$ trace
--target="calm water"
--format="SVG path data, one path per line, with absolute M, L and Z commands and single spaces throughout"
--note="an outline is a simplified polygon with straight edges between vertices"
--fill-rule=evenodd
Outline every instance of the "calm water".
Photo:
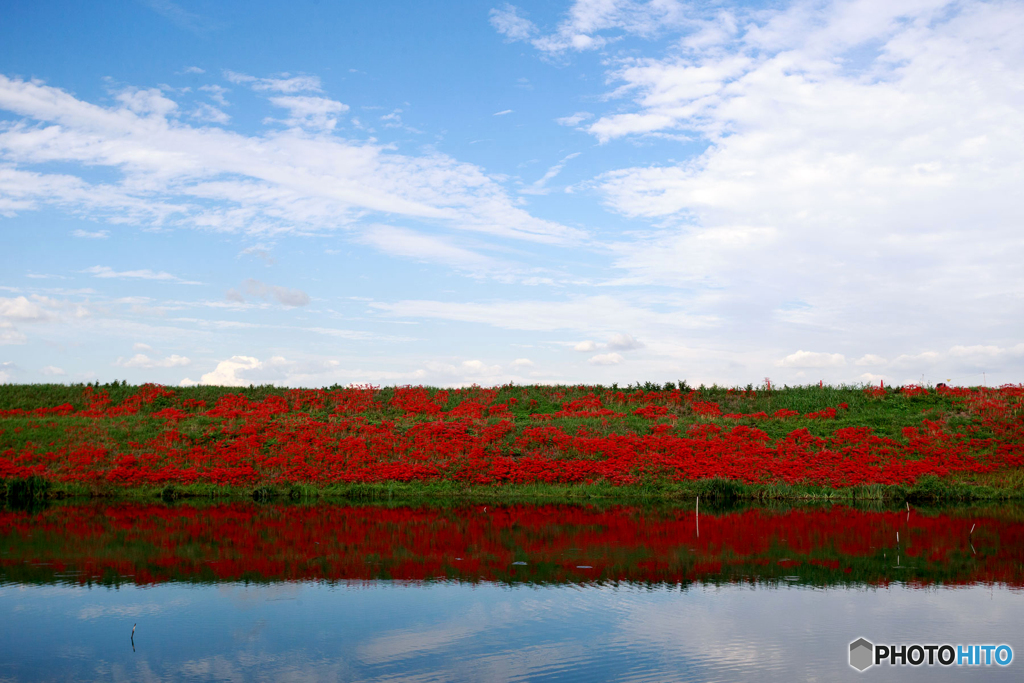
M 1024 641 L 1024 509 L 1015 506 L 898 510 L 838 507 L 720 508 L 695 516 L 694 510 L 541 506 L 426 508 L 233 504 L 196 506 L 89 504 L 0 513 L 0 680 L 467 680 L 914 680 L 1022 680 Z M 848 643 L 861 635 L 877 643 L 1008 643 L 1016 657 L 1009 667 L 874 667 L 860 675 L 847 665 Z

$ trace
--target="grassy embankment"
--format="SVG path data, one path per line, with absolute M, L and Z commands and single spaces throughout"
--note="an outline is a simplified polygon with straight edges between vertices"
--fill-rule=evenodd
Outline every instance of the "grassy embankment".
M 1024 497 L 1024 468 L 1007 467 L 992 471 L 957 471 L 943 476 L 927 475 L 895 484 L 788 481 L 751 481 L 693 476 L 683 481 L 659 474 L 637 475 L 619 483 L 599 478 L 581 482 L 544 481 L 475 483 L 463 470 L 431 480 L 335 481 L 284 474 L 283 465 L 268 466 L 266 458 L 295 445 L 288 440 L 310 438 L 309 424 L 324 432 L 348 420 L 400 439 L 438 422 L 458 423 L 472 439 L 502 423 L 506 430 L 483 445 L 484 453 L 514 461 L 530 454 L 517 445 L 528 430 L 541 427 L 590 438 L 679 436 L 710 428 L 725 434 L 740 425 L 760 432 L 768 445 L 782 444 L 795 433 L 821 441 L 825 450 L 840 430 L 863 427 L 898 451 L 911 441 L 907 430 L 928 431 L 981 461 L 998 451 L 1024 453 L 1020 391 L 1001 396 L 978 388 L 968 395 L 930 391 L 865 391 L 863 387 L 799 387 L 765 390 L 645 385 L 628 388 L 515 386 L 448 391 L 426 388 L 416 395 L 393 388 L 357 390 L 339 388 L 300 392 L 267 386 L 245 388 L 207 387 L 175 388 L 142 402 L 140 388 L 116 383 L 90 388 L 80 385 L 0 385 L 0 435 L 0 465 L 35 467 L 30 476 L 7 477 L 0 490 L 10 500 L 88 496 L 172 500 L 180 497 L 380 500 L 579 501 L 609 500 L 643 502 L 701 498 L 871 500 L 1007 499 Z M 174 480 L 142 482 L 112 474 L 143 465 L 118 459 L 147 456 L 150 470 L 165 460 L 172 445 L 179 457 L 189 448 L 214 453 L 235 447 L 244 439 L 255 440 L 252 448 L 262 459 L 257 472 L 245 481 Z M 103 449 L 87 475 L 69 475 L 66 459 L 87 445 Z M 551 463 L 570 460 L 588 465 L 603 456 L 570 447 L 544 446 Z M 250 408 L 218 416 L 207 414 L 227 395 L 244 395 Z M 334 435 L 309 446 L 344 453 L 350 442 Z M 275 396 L 288 402 L 284 411 L 249 418 Z M 410 457 L 408 449 L 397 454 L 374 455 L 382 464 L 406 463 Z M 571 408 L 573 401 L 594 402 L 614 415 L 595 415 L 593 406 Z M 649 406 L 665 407 L 662 415 L 639 415 L 634 411 Z M 831 417 L 805 416 L 846 404 Z M 920 449 L 897 457 L 922 459 Z M 60 413 L 31 412 L 65 405 Z M 781 410 L 794 413 L 785 419 L 771 417 Z M 166 417 L 167 408 L 180 411 L 173 419 Z M 714 404 L 711 413 L 698 407 Z M 299 421 L 307 432 L 294 431 Z

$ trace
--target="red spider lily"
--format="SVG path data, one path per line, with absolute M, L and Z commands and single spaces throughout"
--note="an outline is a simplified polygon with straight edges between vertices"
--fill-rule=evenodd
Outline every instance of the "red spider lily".
M 0 411 L 0 418 L 30 418 L 29 427 L 18 426 L 19 446 L 0 451 L 0 478 L 40 476 L 53 481 L 124 487 L 203 482 L 237 486 L 398 481 L 453 481 L 477 484 L 542 482 L 631 484 L 653 478 L 674 481 L 719 477 L 752 484 L 781 483 L 842 487 L 869 484 L 912 484 L 925 474 L 941 477 L 999 472 L 1024 466 L 1024 388 L 1017 386 L 971 389 L 939 389 L 974 420 L 954 431 L 942 422 L 925 420 L 896 438 L 881 437 L 866 427 L 844 427 L 817 437 L 802 427 L 774 440 L 764 431 L 746 426 L 723 430 L 733 420 L 786 420 L 800 416 L 796 410 L 723 414 L 719 403 L 676 391 L 597 391 L 585 388 L 553 388 L 545 398 L 561 408 L 553 413 L 516 412 L 540 406 L 536 399 L 522 400 L 481 387 L 444 391 L 400 386 L 385 400 L 376 386 L 333 390 L 292 390 L 257 401 L 240 394 L 225 394 L 210 408 L 202 400 L 180 400 L 174 390 L 147 384 L 116 406 L 105 391 L 87 388 L 82 410 L 67 403 L 52 407 Z M 23 438 L 45 420 L 76 419 L 66 438 L 44 445 Z M 112 434 L 124 426 L 126 416 L 153 426 L 139 441 L 118 442 Z M 805 419 L 831 421 L 849 407 L 845 403 L 804 414 Z M 690 411 L 701 419 L 697 424 L 675 426 Z M 637 420 L 670 420 L 638 429 Z M 921 394 L 914 389 L 899 394 L 911 399 Z

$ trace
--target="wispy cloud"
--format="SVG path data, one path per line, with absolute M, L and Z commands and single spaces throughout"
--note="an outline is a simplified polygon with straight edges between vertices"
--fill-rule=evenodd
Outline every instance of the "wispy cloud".
M 109 230 L 88 231 L 80 229 L 76 229 L 71 233 L 74 237 L 86 239 L 105 239 L 109 238 L 110 234 Z
M 556 164 L 549 168 L 547 172 L 539 179 L 530 185 L 519 189 L 520 194 L 544 195 L 550 193 L 550 188 L 546 187 L 547 183 L 561 172 L 568 161 L 581 155 L 578 152 L 567 155 Z
M 186 357 L 174 354 L 162 359 L 154 359 L 144 354 L 140 353 L 128 359 L 119 358 L 114 364 L 120 367 L 129 368 L 151 369 L 154 368 L 165 368 L 184 367 L 191 364 L 191 360 Z
M 576 0 L 554 30 L 546 32 L 524 16 L 516 6 L 506 3 L 502 8 L 490 10 L 490 21 L 493 27 L 508 40 L 529 42 L 537 49 L 548 54 L 599 49 L 612 42 L 621 34 L 650 37 L 670 29 L 696 23 L 689 15 L 692 11 L 689 6 L 675 0 L 652 0 L 645 2 L 630 0 Z M 616 32 L 610 36 L 602 33 L 610 31 Z
M 228 106 L 228 102 L 225 97 L 225 94 L 230 91 L 222 86 L 214 84 L 209 84 L 198 87 L 200 91 L 207 93 L 210 98 L 220 106 Z
M 322 130 L 333 130 L 337 124 L 337 115 L 347 111 L 349 107 L 342 103 L 327 98 L 304 96 L 281 96 L 270 98 L 270 102 L 276 106 L 289 110 L 290 116 L 283 121 L 286 125 L 304 127 Z
M 220 109 L 207 103 L 199 103 L 191 114 L 192 118 L 208 122 L 222 124 L 230 123 L 231 117 Z
M 834 353 L 812 352 L 800 350 L 789 355 L 777 362 L 777 366 L 782 367 L 807 368 L 817 368 L 840 367 L 846 365 L 846 359 L 842 354 Z
M 187 10 L 177 3 L 170 0 L 142 0 L 144 4 L 179 27 L 194 33 L 200 33 L 210 28 L 209 21 L 197 14 Z M 197 71 L 188 71 L 192 69 L 198 69 L 198 67 L 188 67 L 185 72 L 196 73 L 202 73 L 201 68 Z
M 593 118 L 594 115 L 588 112 L 577 112 L 568 116 L 557 118 L 555 122 L 565 126 L 576 126 L 586 120 Z
M 539 242 L 562 243 L 581 239 L 585 231 L 534 217 L 516 205 L 507 191 L 480 168 L 435 152 L 418 157 L 399 154 L 380 144 L 310 134 L 301 130 L 273 131 L 264 136 L 247 136 L 214 127 L 193 127 L 169 119 L 178 107 L 158 90 L 125 92 L 116 107 L 106 108 L 84 102 L 55 87 L 0 76 L 0 107 L 26 118 L 0 131 L 0 151 L 11 166 L 0 166 L 0 214 L 12 215 L 53 203 L 85 214 L 116 221 L 165 226 L 182 225 L 220 231 L 242 230 L 262 234 L 331 230 L 350 226 L 369 214 L 388 214 L 441 223 L 451 228 Z M 94 184 L 74 174 L 31 170 L 24 167 L 58 160 L 88 168 L 105 167 L 120 170 L 126 178 L 118 183 Z M 316 123 L 329 123 L 329 111 L 342 109 L 330 101 L 288 101 L 298 112 Z M 288 92 L 320 85 L 310 77 L 267 79 L 266 88 Z
M 625 359 L 619 353 L 609 353 L 605 354 L 598 354 L 590 358 L 588 361 L 591 365 L 603 366 L 616 365 L 623 363 Z
M 90 274 L 98 278 L 139 279 L 172 282 L 177 284 L 196 285 L 204 284 L 202 282 L 186 280 L 166 272 L 147 269 L 142 269 L 123 271 L 116 271 L 112 268 L 107 266 L 94 266 L 80 271 L 83 273 Z
M 233 83 L 247 85 L 257 91 L 270 91 L 288 94 L 307 92 L 322 92 L 322 86 L 319 77 L 311 75 L 293 75 L 285 73 L 276 77 L 264 78 L 259 78 L 249 75 L 228 70 L 224 70 L 224 75 L 227 80 Z
M 510 41 L 523 41 L 528 40 L 537 33 L 537 28 L 531 21 L 520 15 L 517 7 L 507 3 L 500 9 L 490 9 L 490 21 L 496 30 Z
M 240 290 L 232 289 L 227 292 L 226 299 L 233 302 L 244 303 L 247 296 L 264 300 L 273 300 L 287 307 L 301 307 L 309 304 L 311 300 L 308 294 L 301 290 L 267 284 L 255 279 L 247 279 L 242 285 Z

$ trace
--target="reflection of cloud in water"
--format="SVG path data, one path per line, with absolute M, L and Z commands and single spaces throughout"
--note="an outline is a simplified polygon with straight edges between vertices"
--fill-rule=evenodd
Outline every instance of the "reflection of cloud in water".
M 305 583 L 300 582 L 279 582 L 269 584 L 248 586 L 230 583 L 217 585 L 217 590 L 219 594 L 228 598 L 234 606 L 243 609 L 250 609 L 268 601 L 291 600 L 299 600 Z
M 417 656 L 436 651 L 448 649 L 461 640 L 479 635 L 487 626 L 483 624 L 475 625 L 462 624 L 457 626 L 448 623 L 443 625 L 433 624 L 426 624 L 416 629 L 409 628 L 401 629 L 382 635 L 373 637 L 370 641 L 361 645 L 357 651 L 360 659 L 369 664 L 377 664 Z
M 237 642 L 256 642 L 267 627 L 267 620 L 260 618 L 251 627 L 243 628 L 237 628 L 232 631 L 233 639 Z
M 102 616 L 121 616 L 127 611 L 188 603 L 188 609 L 162 615 L 137 655 L 119 661 L 92 638 L 103 622 L 72 620 L 66 627 L 67 648 L 92 643 L 94 657 L 61 660 L 75 675 L 23 676 L 19 679 L 70 678 L 127 681 L 171 680 L 278 681 L 394 680 L 413 681 L 506 681 L 567 676 L 589 680 L 859 680 L 845 662 L 848 643 L 860 635 L 876 642 L 1006 642 L 1024 652 L 1019 631 L 1024 592 L 995 587 L 911 589 L 902 586 L 862 589 L 815 589 L 802 586 L 692 586 L 686 589 L 642 586 L 543 587 L 480 585 L 411 586 L 383 582 L 375 584 L 329 585 L 313 583 L 166 589 L 161 603 L 150 593 L 146 601 L 132 602 L 143 591 L 81 592 L 91 604 L 104 598 L 125 604 L 105 605 Z M 957 671 L 958 679 L 1014 679 L 1015 668 L 969 667 Z M 873 671 L 873 678 L 927 679 L 937 672 L 932 668 Z M 54 652 L 40 643 L 33 655 L 49 666 Z M 18 628 L 0 624 L 0 638 L 10 639 Z
M 686 591 L 685 608 L 677 601 L 636 600 L 637 594 L 624 595 L 617 606 L 625 612 L 612 636 L 684 660 L 699 680 L 703 675 L 743 678 L 753 671 L 771 680 L 784 680 L 793 674 L 794 663 L 799 663 L 809 678 L 831 679 L 849 673 L 836 665 L 845 665 L 845 646 L 861 635 L 875 642 L 974 642 L 1011 643 L 1018 649 L 1021 645 L 1017 626 L 1024 603 L 1022 592 L 989 587 L 912 589 L 901 586 L 852 590 L 793 587 L 766 588 L 698 586 Z M 899 675 L 929 677 L 928 667 L 906 667 Z M 994 668 L 988 668 L 988 676 L 997 673 Z M 984 676 L 982 671 L 972 671 L 973 675 Z
M 109 667 L 109 675 L 104 671 L 105 667 L 103 662 L 97 663 L 95 670 L 97 674 L 96 678 L 110 679 L 117 683 L 160 683 L 167 680 L 167 676 L 154 672 L 148 661 L 144 658 L 134 662 L 132 667 L 117 663 Z
M 178 598 L 173 600 L 157 603 L 158 602 L 135 603 L 120 605 L 108 605 L 92 604 L 81 607 L 77 612 L 77 618 L 83 620 L 91 620 L 106 617 L 135 617 L 155 615 L 168 610 L 188 606 L 191 601 L 186 598 Z
M 530 597 L 513 601 L 500 594 L 485 604 L 481 602 L 470 603 L 465 611 L 449 615 L 443 622 L 425 621 L 413 627 L 407 626 L 374 637 L 356 648 L 360 660 L 369 664 L 375 664 L 448 650 L 458 642 L 473 638 L 478 638 L 487 631 L 509 628 L 523 628 L 526 624 L 549 618 L 553 610 L 562 608 L 556 597 L 559 592 L 546 589 L 553 594 L 547 598 Z M 521 598 L 525 589 L 516 589 L 516 597 Z
M 186 661 L 180 665 L 171 679 L 185 678 L 203 680 L 231 681 L 264 680 L 282 681 L 292 683 L 350 680 L 359 679 L 358 675 L 341 659 L 326 657 L 315 657 L 305 650 L 294 650 L 274 654 L 241 652 L 233 662 L 228 656 L 220 655 Z

